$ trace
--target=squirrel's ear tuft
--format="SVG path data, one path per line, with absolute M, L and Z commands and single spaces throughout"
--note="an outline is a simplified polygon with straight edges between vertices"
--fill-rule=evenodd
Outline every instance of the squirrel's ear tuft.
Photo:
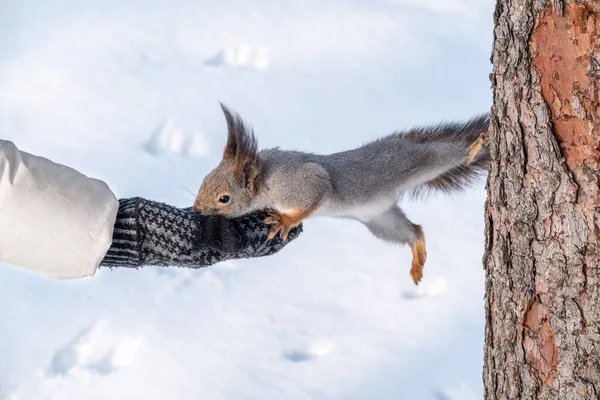
M 238 116 L 230 111 L 223 103 L 219 103 L 225 116 L 227 124 L 228 134 L 227 142 L 224 150 L 223 157 L 224 160 L 235 157 L 237 152 L 237 148 L 239 125 L 240 120 Z
M 232 111 L 220 102 L 220 104 L 226 118 L 228 130 L 228 140 L 224 151 L 223 158 L 225 160 L 230 158 L 234 158 L 234 173 L 241 179 L 245 179 L 246 172 L 250 170 L 259 170 L 259 166 L 258 145 L 252 128 L 246 124 L 238 114 Z

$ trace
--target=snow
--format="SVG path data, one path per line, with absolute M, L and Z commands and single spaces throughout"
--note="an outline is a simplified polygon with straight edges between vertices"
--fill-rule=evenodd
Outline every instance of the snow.
M 150 154 L 156 155 L 169 154 L 181 156 L 205 156 L 209 151 L 209 144 L 205 136 L 201 134 L 195 134 L 185 133 L 177 127 L 174 121 L 170 119 L 166 119 L 156 130 L 144 146 L 144 149 Z
M 226 103 L 253 125 L 260 144 L 325 153 L 350 148 L 390 132 L 415 125 L 465 119 L 490 109 L 489 81 L 493 2 L 474 0 L 279 1 L 109 1 L 27 0 L 0 4 L 0 138 L 13 140 L 21 149 L 61 162 L 107 182 L 118 197 L 142 196 L 187 208 L 204 175 L 218 162 L 225 140 L 225 125 L 218 101 Z M 482 398 L 483 300 L 483 207 L 485 192 L 483 181 L 469 191 L 450 196 L 436 195 L 422 201 L 401 201 L 408 218 L 424 227 L 428 254 L 423 283 L 415 288 L 409 277 L 411 250 L 380 242 L 358 223 L 325 218 L 306 221 L 301 237 L 269 258 L 231 261 L 200 270 L 157 268 L 101 270 L 93 277 L 75 281 L 55 281 L 12 266 L 0 264 L 0 400 L 61 399 L 346 399 L 469 400 Z
M 260 70 L 266 69 L 269 65 L 269 50 L 266 48 L 254 48 L 242 45 L 224 49 L 220 51 L 212 58 L 208 59 L 204 64 L 217 67 L 221 66 L 253 68 Z
M 105 320 L 94 321 L 91 327 L 87 329 L 64 347 L 57 351 L 51 361 L 50 374 L 63 375 L 78 373 L 83 370 L 100 374 L 106 374 L 113 373 L 118 369 L 127 367 L 133 364 L 142 341 L 137 337 L 111 333 Z

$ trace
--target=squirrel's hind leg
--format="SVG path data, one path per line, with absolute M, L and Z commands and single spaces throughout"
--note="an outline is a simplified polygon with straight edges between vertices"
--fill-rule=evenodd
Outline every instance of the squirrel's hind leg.
M 425 238 L 421 226 L 411 222 L 397 205 L 393 205 L 392 207 L 368 221 L 363 221 L 367 228 L 377 237 L 388 242 L 400 244 L 409 244 L 411 248 L 413 257 L 410 274 L 415 284 L 419 283 L 423 276 L 423 270 L 426 259 Z
M 477 140 L 470 145 L 468 149 L 469 153 L 468 157 L 463 161 L 463 166 L 467 166 L 472 163 L 475 158 L 488 138 L 489 136 L 489 130 L 481 133 Z
M 413 225 L 413 228 L 416 232 L 417 240 L 411 243 L 410 244 L 413 258 L 411 267 L 410 274 L 415 284 L 418 284 L 421 280 L 423 276 L 423 270 L 426 259 L 426 254 L 424 234 L 420 225 Z

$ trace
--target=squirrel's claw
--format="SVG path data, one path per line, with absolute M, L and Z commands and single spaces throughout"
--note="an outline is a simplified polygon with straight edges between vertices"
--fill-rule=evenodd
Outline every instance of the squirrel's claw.
M 268 239 L 273 239 L 280 231 L 281 233 L 281 240 L 286 241 L 288 237 L 289 233 L 292 228 L 292 227 L 280 224 L 276 224 L 270 231 L 268 235 Z
M 281 237 L 283 241 L 287 240 L 289 233 L 294 227 L 298 225 L 294 220 L 285 214 L 281 214 L 273 210 L 267 211 L 268 216 L 264 220 L 265 224 L 273 225 L 268 234 L 268 239 L 273 239 L 281 231 Z
M 264 223 L 269 225 L 276 224 L 280 222 L 278 218 L 273 216 L 269 216 L 264 219 Z
M 281 220 L 281 214 L 273 210 L 268 210 L 267 213 L 268 216 L 264 219 L 264 223 L 269 225 L 273 225 L 270 230 L 267 237 L 271 240 L 275 238 L 275 237 L 284 227 Z M 282 233 L 282 240 L 283 238 L 283 231 Z
M 283 241 L 287 241 L 289 233 L 293 227 L 294 226 L 284 225 L 281 231 L 281 236 Z
M 277 234 L 283 229 L 283 225 L 282 225 L 278 223 L 271 228 L 268 234 L 268 239 L 270 239 L 270 240 L 274 239 Z M 282 240 L 283 238 L 283 231 L 282 233 Z

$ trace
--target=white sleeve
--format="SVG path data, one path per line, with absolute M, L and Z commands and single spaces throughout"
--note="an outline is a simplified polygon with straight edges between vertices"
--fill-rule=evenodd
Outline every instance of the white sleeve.
M 37 271 L 47 276 L 58 279 L 71 279 L 93 275 L 111 243 L 113 228 L 119 204 L 113 193 L 104 182 L 90 178 L 66 166 L 18 150 L 12 142 L 0 140 L 0 261 L 24 268 Z

